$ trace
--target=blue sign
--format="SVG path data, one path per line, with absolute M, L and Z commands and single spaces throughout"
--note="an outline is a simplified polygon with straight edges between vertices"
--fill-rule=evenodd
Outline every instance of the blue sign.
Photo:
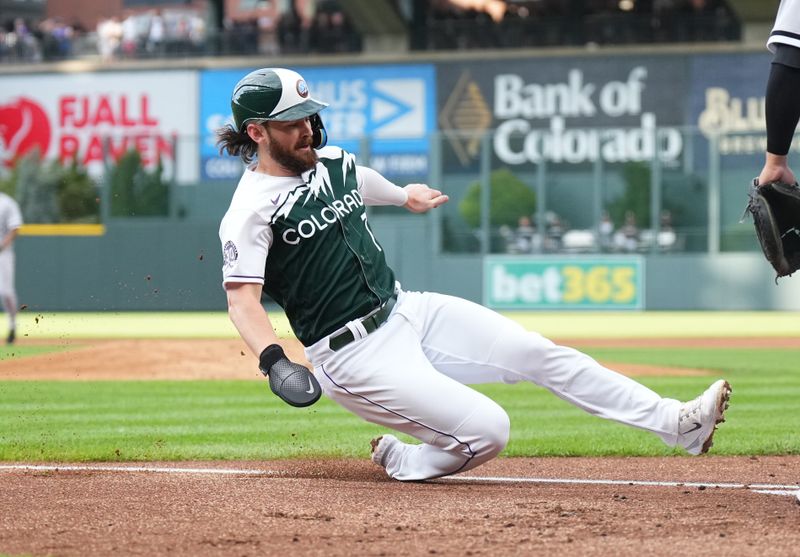
M 766 137 L 764 108 L 765 89 L 770 67 L 771 56 L 765 49 L 763 53 L 712 54 L 693 57 L 691 61 L 691 87 L 689 99 L 690 125 L 697 126 L 702 136 L 696 138 L 695 165 L 702 173 L 708 166 L 708 140 L 717 133 L 719 154 L 723 159 L 725 168 L 741 167 L 754 172 L 761 166 L 766 148 Z
M 314 68 L 297 68 L 308 83 L 312 97 L 330 104 L 321 114 L 329 136 L 329 143 L 356 154 L 363 154 L 365 145 L 369 152 L 368 166 L 388 176 L 426 176 L 428 171 L 428 153 L 431 133 L 435 130 L 435 70 L 433 65 L 387 65 Z M 234 86 L 250 69 L 210 70 L 201 72 L 200 127 L 202 135 L 201 148 L 201 174 L 204 179 L 238 179 L 242 171 L 242 166 L 238 159 L 220 155 L 216 146 L 215 130 L 232 121 L 230 106 L 230 96 Z M 364 144 L 364 137 L 370 137 L 369 145 Z

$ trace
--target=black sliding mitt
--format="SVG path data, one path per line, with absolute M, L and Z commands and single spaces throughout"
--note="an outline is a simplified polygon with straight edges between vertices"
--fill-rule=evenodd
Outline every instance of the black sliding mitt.
M 282 348 L 277 344 L 272 344 L 263 350 L 259 359 L 259 367 L 263 374 L 268 377 L 271 390 L 288 404 L 297 407 L 305 407 L 314 404 L 320 397 L 322 393 L 321 387 L 312 372 L 305 366 L 289 361 Z

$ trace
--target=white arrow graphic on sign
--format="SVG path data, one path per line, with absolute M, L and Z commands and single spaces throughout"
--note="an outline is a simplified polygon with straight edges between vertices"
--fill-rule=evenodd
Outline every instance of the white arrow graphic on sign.
M 423 80 L 417 79 L 381 79 L 373 82 L 370 118 L 372 123 L 371 127 L 376 138 L 414 138 L 425 137 L 425 84 Z

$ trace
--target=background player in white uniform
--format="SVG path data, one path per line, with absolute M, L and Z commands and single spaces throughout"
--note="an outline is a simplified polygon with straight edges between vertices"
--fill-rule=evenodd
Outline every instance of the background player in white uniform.
M 0 297 L 4 310 L 8 316 L 9 327 L 7 339 L 7 343 L 11 344 L 15 341 L 16 331 L 17 297 L 15 287 L 15 258 L 13 246 L 20 226 L 23 224 L 20 209 L 16 201 L 5 193 L 0 193 Z
M 788 165 L 788 153 L 800 116 L 800 0 L 781 0 L 774 27 L 767 44 L 768 48 L 774 53 L 766 94 L 766 119 L 768 139 L 765 164 L 758 178 L 759 185 L 777 181 L 790 184 L 797 182 L 795 175 Z
M 766 102 L 766 115 L 768 142 L 765 165 L 758 178 L 759 185 L 777 181 L 791 184 L 797 182 L 795 175 L 788 165 L 788 153 L 800 116 L 800 101 L 798 95 L 800 91 L 800 0 L 781 0 L 774 27 L 767 44 L 774 55 L 767 87 Z M 795 496 L 800 503 L 800 489 Z
M 484 307 L 462 299 L 434 293 L 403 291 L 385 262 L 383 250 L 369 227 L 364 205 L 397 205 L 421 213 L 448 201 L 441 192 L 417 183 L 400 189 L 369 168 L 357 166 L 353 156 L 335 147 L 321 148 L 325 135 L 318 113 L 327 105 L 311 98 L 301 75 L 286 69 L 262 69 L 247 75 L 236 85 L 231 102 L 236 126 L 219 131 L 221 149 L 249 160 L 258 157 L 245 171 L 219 230 L 224 256 L 223 277 L 232 321 L 267 373 L 277 372 L 288 363 L 261 302 L 262 289 L 282 305 L 326 395 L 361 418 L 415 436 L 422 444 L 406 444 L 389 433 L 373 441 L 373 460 L 385 468 L 390 477 L 402 480 L 424 480 L 468 470 L 498 455 L 508 442 L 510 426 L 507 414 L 498 404 L 465 384 L 531 381 L 590 413 L 653 432 L 670 446 L 682 446 L 693 455 L 705 452 L 726 407 L 731 387 L 720 379 L 694 401 L 683 403 L 662 397 L 633 380 L 605 368 L 586 355 L 553 342 Z M 303 380 L 294 390 L 315 389 Z

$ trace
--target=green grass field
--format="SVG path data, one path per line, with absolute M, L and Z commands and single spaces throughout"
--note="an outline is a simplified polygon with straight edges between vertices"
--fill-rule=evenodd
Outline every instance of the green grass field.
M 325 399 L 308 409 L 289 408 L 270 392 L 265 381 L 136 381 L 104 382 L 0 381 L 0 461 L 86 461 L 240 459 L 367 456 L 369 438 L 385 430 L 361 421 Z M 715 438 L 714 454 L 800 454 L 800 416 L 796 411 L 800 394 L 799 349 L 749 349 L 689 348 L 685 349 L 599 348 L 585 351 L 601 360 L 708 369 L 713 377 L 650 377 L 640 380 L 663 395 L 686 400 L 697 395 L 717 376 L 728 378 L 734 389 L 728 419 Z M 529 384 L 480 386 L 480 390 L 499 402 L 508 411 L 512 421 L 512 438 L 504 454 L 508 456 L 578 455 L 659 455 L 682 454 L 667 448 L 653 435 L 586 415 L 542 389 Z M 545 314 L 514 314 L 527 326 L 534 322 L 551 325 L 535 327 L 550 336 L 602 337 L 613 331 L 622 336 L 708 336 L 718 323 L 731 332 L 760 331 L 762 336 L 800 335 L 797 314 L 693 314 L 601 314 L 572 314 Z M 75 337 L 122 336 L 127 321 L 128 336 L 149 336 L 135 333 L 137 323 L 153 323 L 153 315 L 110 316 L 53 316 L 52 322 L 70 326 Z M 219 321 L 217 336 L 228 336 L 225 316 L 209 314 L 208 319 L 182 315 L 186 328 L 176 330 L 184 334 L 204 319 Z M 580 334 L 557 333 L 567 318 L 581 324 Z M 179 314 L 168 314 L 171 334 L 181 322 Z M 29 349 L 49 349 L 41 346 L 13 347 L 18 355 Z M 42 338 L 66 334 L 53 326 Z M 102 336 L 98 323 L 109 321 Z M 584 321 L 593 321 L 597 328 L 591 330 Z M 664 334 L 659 333 L 658 321 L 664 322 Z
M 795 312 L 606 312 L 509 312 L 505 313 L 527 328 L 554 338 L 599 338 L 711 337 L 800 336 L 800 314 Z M 22 337 L 43 338 L 230 338 L 239 336 L 226 315 L 217 312 L 105 313 L 40 313 L 26 311 L 19 314 L 18 334 Z M 270 317 L 279 335 L 292 335 L 288 323 L 283 313 L 271 312 Z
M 50 352 L 63 351 L 67 349 L 66 347 L 58 345 L 51 345 L 13 345 L 12 346 L 4 345 L 0 346 L 0 361 L 10 359 L 27 357 Z

